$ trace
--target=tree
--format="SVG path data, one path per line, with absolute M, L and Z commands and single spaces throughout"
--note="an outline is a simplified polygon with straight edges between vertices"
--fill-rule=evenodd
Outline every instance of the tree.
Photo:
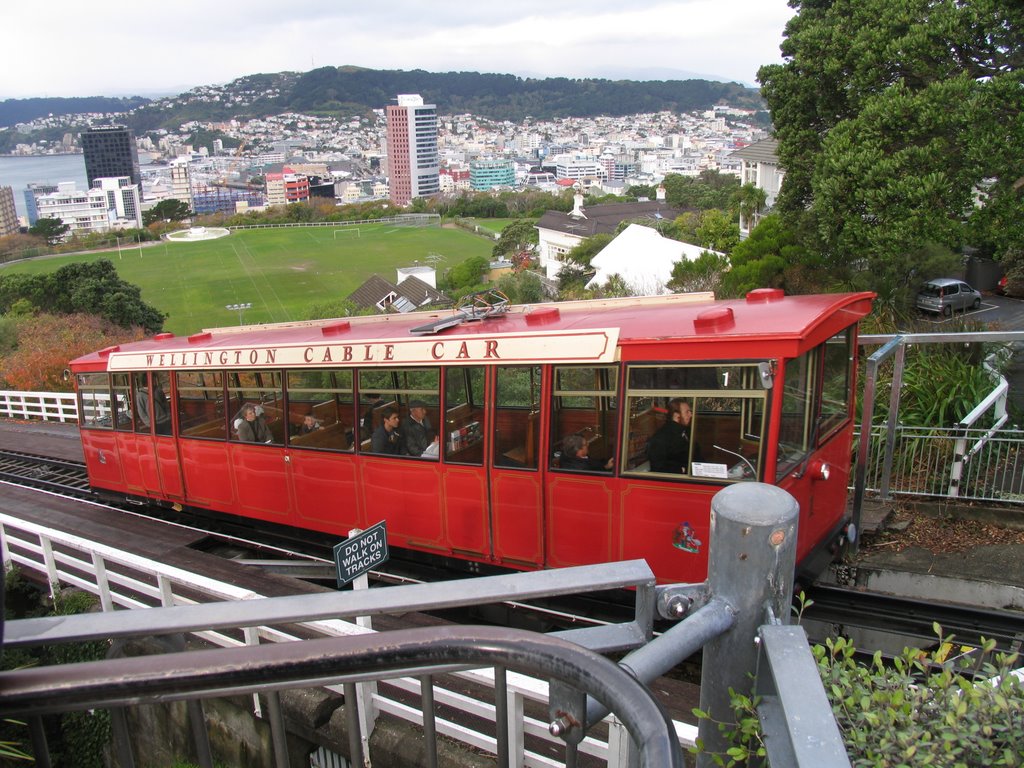
M 54 314 L 88 313 L 97 315 L 124 328 L 141 327 L 148 333 L 155 333 L 161 330 L 166 315 L 142 301 L 139 287 L 120 280 L 112 263 L 105 258 L 94 262 L 69 264 L 51 273 L 36 275 L 0 275 L 0 313 L 7 312 L 20 299 L 25 299 L 42 311 Z
M 678 207 L 705 210 L 713 208 L 728 210 L 733 193 L 739 188 L 739 180 L 731 174 L 722 174 L 716 170 L 704 170 L 696 177 L 683 176 L 678 174 L 667 174 L 663 182 L 666 192 L 666 202 Z
M 1020 185 L 1024 160 L 1022 64 L 1024 60 L 1024 6 L 1002 0 L 909 0 L 895 5 L 887 0 L 796 0 L 797 15 L 788 22 L 782 50 L 786 63 L 762 67 L 758 76 L 776 128 L 779 158 L 787 173 L 777 204 L 787 227 L 797 232 L 803 245 L 824 255 L 826 270 L 838 277 L 860 271 L 862 281 L 899 280 L 914 268 L 913 257 L 929 244 L 954 249 L 970 242 L 998 255 L 1024 239 Z
M 692 260 L 684 259 L 674 265 L 672 270 L 671 277 L 666 287 L 675 292 L 699 292 L 708 291 L 717 292 L 724 274 L 728 271 L 730 263 L 728 257 L 716 254 L 709 251 L 703 251 L 697 258 Z
M 158 221 L 172 222 L 181 221 L 189 218 L 194 215 L 187 203 L 177 199 L 166 199 L 159 202 L 148 210 L 143 212 L 143 224 L 147 226 Z
M 70 359 L 119 343 L 139 340 L 144 336 L 141 328 L 125 329 L 95 315 L 78 313 L 64 316 L 43 313 L 17 318 L 17 347 L 0 359 L 4 387 L 20 390 L 68 391 L 71 385 L 63 380 L 63 372 Z
M 60 218 L 52 217 L 45 217 L 37 220 L 36 224 L 29 228 L 29 233 L 33 235 L 43 237 L 48 245 L 54 245 L 61 242 L 70 230 L 70 226 L 64 223 Z
M 496 258 L 508 255 L 514 256 L 524 251 L 533 251 L 539 240 L 539 234 L 533 221 L 525 219 L 517 219 L 503 228 L 499 238 L 492 251 L 492 255 Z
M 514 304 L 533 304 L 542 302 L 546 300 L 543 284 L 539 276 L 533 272 L 523 271 L 504 274 L 498 279 L 496 287 L 509 298 L 510 302 Z
M 724 253 L 730 253 L 739 242 L 739 228 L 732 216 L 717 209 L 710 209 L 702 213 L 696 229 L 697 245 Z
M 461 262 L 450 269 L 447 274 L 447 286 L 453 293 L 457 293 L 462 289 L 475 288 L 480 285 L 489 267 L 490 261 L 484 256 L 473 256 Z

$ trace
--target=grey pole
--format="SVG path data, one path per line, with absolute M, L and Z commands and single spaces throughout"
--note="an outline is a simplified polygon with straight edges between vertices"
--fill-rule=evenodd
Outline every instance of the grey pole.
M 760 483 L 737 483 L 718 492 L 712 500 L 710 536 L 708 586 L 710 595 L 725 601 L 737 615 L 731 629 L 704 646 L 699 708 L 711 716 L 700 721 L 697 731 L 705 750 L 697 757 L 698 768 L 713 765 L 712 755 L 724 752 L 728 745 L 718 726 L 718 722 L 733 722 L 729 688 L 750 696 L 758 654 L 756 642 L 759 626 L 768 622 L 767 610 L 783 623 L 788 623 L 794 578 L 799 505 L 790 494 L 774 486 Z

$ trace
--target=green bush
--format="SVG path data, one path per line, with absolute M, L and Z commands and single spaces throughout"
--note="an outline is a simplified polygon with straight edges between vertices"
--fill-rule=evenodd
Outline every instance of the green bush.
M 853 768 L 977 768 L 981 766 L 1024 766 L 1024 687 L 1013 671 L 1018 664 L 1018 655 L 996 652 L 994 641 L 982 639 L 979 646 L 957 646 L 935 625 L 937 645 L 931 652 L 907 647 L 900 656 L 888 661 L 877 651 L 868 663 L 858 660 L 855 647 L 842 637 L 811 647 L 828 697 Z M 730 744 L 725 754 L 712 756 L 717 765 L 739 766 L 766 756 L 757 713 L 758 700 L 730 690 L 736 723 L 719 723 Z M 700 718 L 707 714 L 694 710 Z

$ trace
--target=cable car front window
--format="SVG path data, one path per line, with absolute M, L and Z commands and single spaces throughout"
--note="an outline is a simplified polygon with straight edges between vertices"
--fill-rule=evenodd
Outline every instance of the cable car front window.
M 103 429 L 107 430 L 112 429 L 110 380 L 108 374 L 104 373 L 95 373 L 77 374 L 77 391 L 79 422 L 80 427 L 86 429 Z
M 748 480 L 759 478 L 764 455 L 765 406 L 767 391 L 757 362 L 731 364 L 655 365 L 632 365 L 627 372 L 627 422 L 622 442 L 623 470 L 627 474 L 641 473 L 654 479 Z

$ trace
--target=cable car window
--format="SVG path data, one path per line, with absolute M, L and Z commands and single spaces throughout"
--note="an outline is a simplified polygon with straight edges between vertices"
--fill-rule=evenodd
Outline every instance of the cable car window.
M 496 466 L 536 469 L 538 464 L 541 370 L 538 366 L 501 367 L 495 371 L 496 392 L 495 396 L 494 449 Z
M 283 444 L 286 430 L 286 416 L 283 396 L 282 375 L 280 371 L 258 371 L 231 371 L 227 372 L 228 410 L 232 420 L 230 434 L 232 440 L 265 444 Z
M 226 416 L 223 385 L 223 373 L 219 371 L 182 371 L 175 373 L 177 400 L 176 405 L 179 427 L 179 434 L 183 437 L 226 440 Z
M 780 421 L 776 477 L 780 480 L 804 459 L 812 443 L 810 425 L 810 397 L 814 390 L 813 379 L 820 347 L 785 363 L 783 386 L 782 410 Z
M 618 414 L 618 372 L 615 366 L 590 367 L 586 366 L 564 366 L 554 368 L 551 414 L 551 467 L 564 470 L 602 472 L 611 471 Z
M 156 435 L 168 435 L 172 434 L 170 407 L 166 393 L 169 389 L 169 374 L 165 370 L 151 373 L 154 385 L 151 398 L 147 380 L 148 374 L 144 372 L 136 372 L 132 374 L 132 398 L 135 414 L 135 431 L 141 433 L 150 433 L 151 425 L 155 422 Z
M 360 451 L 389 455 L 421 457 L 437 460 L 439 443 L 434 444 L 438 434 L 436 425 L 440 423 L 440 368 L 409 368 L 405 369 L 361 369 L 358 373 L 359 394 L 366 400 L 371 395 L 380 395 L 379 401 L 371 405 L 367 412 L 373 423 L 369 427 L 370 437 L 362 439 Z M 384 416 L 393 412 L 398 416 L 398 423 L 386 422 Z
M 483 438 L 485 426 L 484 393 L 484 379 L 485 371 L 483 367 L 453 367 L 446 370 L 445 385 L 445 418 L 443 435 L 446 461 L 452 463 L 479 465 L 483 464 Z
M 120 431 L 132 431 L 133 425 L 131 405 L 129 373 L 116 373 L 111 375 L 112 392 L 113 420 L 114 429 Z
M 104 373 L 78 374 L 77 379 L 77 393 L 79 420 L 79 428 L 90 429 L 112 429 L 110 381 L 108 374 Z
M 353 450 L 355 438 L 355 414 L 353 388 L 353 374 L 351 369 L 294 370 L 287 373 L 287 388 L 289 444 L 294 447 L 342 451 Z
M 622 471 L 630 474 L 641 473 L 660 479 L 742 480 L 759 478 L 764 452 L 765 406 L 767 397 L 766 382 L 757 362 L 725 365 L 658 366 L 630 366 L 627 372 L 627 422 L 622 444 Z
M 828 340 L 824 345 L 822 375 L 822 385 L 819 433 L 819 444 L 827 438 L 831 432 L 846 420 L 850 415 L 850 405 L 852 401 L 852 368 L 853 362 L 852 329 L 848 329 Z

